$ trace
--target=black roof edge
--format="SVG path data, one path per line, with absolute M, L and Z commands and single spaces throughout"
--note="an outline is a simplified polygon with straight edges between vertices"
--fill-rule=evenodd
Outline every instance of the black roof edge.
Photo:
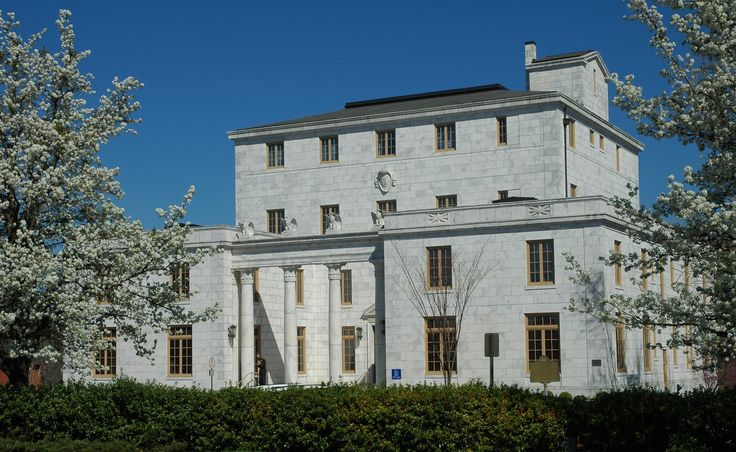
M 536 42 L 534 40 L 531 40 L 527 41 L 524 43 L 525 45 L 532 44 L 536 45 Z
M 492 201 L 492 204 L 507 203 L 515 202 L 528 201 L 539 200 L 535 197 L 511 196 L 509 197 Z
M 470 93 L 485 91 L 504 90 L 509 90 L 504 86 L 497 83 L 495 84 L 483 85 L 479 86 L 430 92 L 421 93 L 382 98 L 359 101 L 349 102 L 345 103 L 345 109 L 374 105 L 392 103 L 411 100 L 422 99 Z

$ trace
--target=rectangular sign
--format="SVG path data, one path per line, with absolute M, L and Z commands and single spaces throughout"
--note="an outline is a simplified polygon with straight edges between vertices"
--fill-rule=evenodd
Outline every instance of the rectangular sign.
M 485 333 L 484 340 L 485 348 L 485 357 L 499 357 L 499 333 Z
M 391 369 L 391 379 L 394 380 L 401 380 L 401 369 Z

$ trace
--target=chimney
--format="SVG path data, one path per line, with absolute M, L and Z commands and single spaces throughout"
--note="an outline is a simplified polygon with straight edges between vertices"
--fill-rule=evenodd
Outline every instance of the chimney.
M 529 66 L 536 58 L 536 43 L 533 41 L 527 41 L 524 46 L 525 50 L 525 66 Z

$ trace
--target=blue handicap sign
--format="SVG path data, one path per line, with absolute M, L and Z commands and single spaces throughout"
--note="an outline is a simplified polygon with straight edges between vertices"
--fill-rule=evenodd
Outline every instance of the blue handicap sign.
M 401 378 L 401 369 L 392 369 L 391 372 L 391 376 L 392 380 L 400 380 Z

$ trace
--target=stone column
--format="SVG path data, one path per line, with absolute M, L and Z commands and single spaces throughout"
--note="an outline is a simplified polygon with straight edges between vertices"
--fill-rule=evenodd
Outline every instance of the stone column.
M 329 328 L 328 332 L 329 340 L 329 376 L 331 382 L 338 382 L 342 369 L 342 365 L 341 340 L 342 336 L 341 327 L 341 313 L 340 309 L 341 291 L 340 283 L 341 277 L 341 268 L 344 264 L 328 264 L 329 294 Z
M 237 328 L 240 369 L 239 384 L 255 385 L 257 378 L 255 374 L 255 349 L 254 326 L 254 298 L 253 300 L 254 269 L 240 269 L 240 274 L 239 297 L 240 303 L 238 327 Z
M 283 267 L 284 275 L 284 371 L 285 383 L 289 384 L 297 382 L 297 367 L 298 351 L 297 336 L 296 313 L 296 267 Z

